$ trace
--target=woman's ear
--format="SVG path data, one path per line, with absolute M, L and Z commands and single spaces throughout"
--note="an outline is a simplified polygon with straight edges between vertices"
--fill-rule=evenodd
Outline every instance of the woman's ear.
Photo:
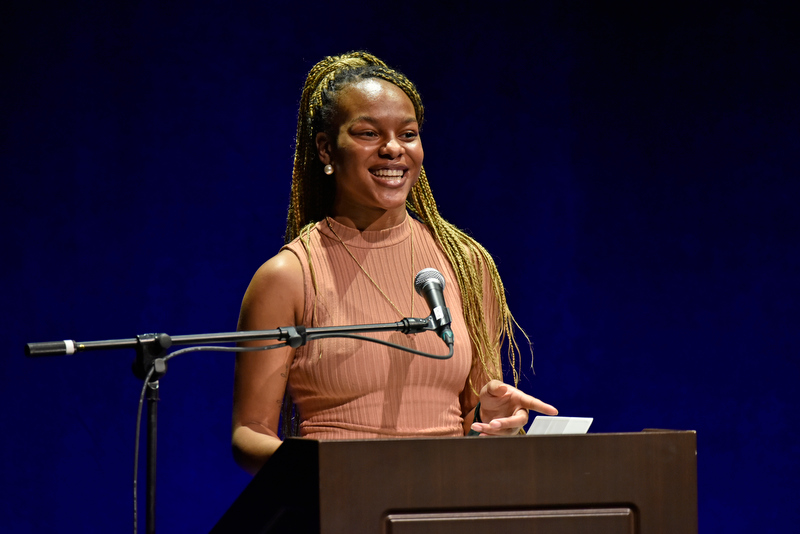
M 320 161 L 326 165 L 331 163 L 332 159 L 332 145 L 327 134 L 323 132 L 319 132 L 316 136 L 315 141 Z

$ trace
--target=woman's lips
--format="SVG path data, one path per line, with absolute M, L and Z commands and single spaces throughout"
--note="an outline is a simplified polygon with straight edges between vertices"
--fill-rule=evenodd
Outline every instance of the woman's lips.
M 371 170 L 369 171 L 375 179 L 382 184 L 392 187 L 400 187 L 404 183 L 404 179 L 407 173 L 407 169 L 389 169 L 384 168 Z

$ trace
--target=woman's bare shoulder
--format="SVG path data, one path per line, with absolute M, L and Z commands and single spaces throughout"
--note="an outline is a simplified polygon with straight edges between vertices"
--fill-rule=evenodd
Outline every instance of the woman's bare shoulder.
M 296 282 L 298 280 L 302 283 L 303 270 L 299 259 L 296 254 L 287 249 L 282 249 L 280 252 L 262 264 L 253 276 L 253 282 L 260 284 L 279 284 Z
M 279 319 L 284 326 L 291 317 L 293 323 L 298 323 L 302 318 L 304 307 L 304 292 L 303 269 L 299 259 L 293 252 L 284 249 L 261 265 L 254 275 L 243 298 L 241 320 L 254 320 L 260 323 L 257 328 L 269 328 L 263 324 L 268 317 L 274 320 Z M 252 329 L 254 325 L 239 325 Z

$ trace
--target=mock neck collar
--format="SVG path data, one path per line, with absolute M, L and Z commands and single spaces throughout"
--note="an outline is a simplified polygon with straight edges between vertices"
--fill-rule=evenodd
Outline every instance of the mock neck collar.
M 320 233 L 336 241 L 340 238 L 348 247 L 367 248 L 374 248 L 378 246 L 392 246 L 409 238 L 411 234 L 411 226 L 414 222 L 406 211 L 403 221 L 392 227 L 379 230 L 368 230 L 362 231 L 352 227 L 344 225 L 329 217 L 317 223 L 317 228 Z

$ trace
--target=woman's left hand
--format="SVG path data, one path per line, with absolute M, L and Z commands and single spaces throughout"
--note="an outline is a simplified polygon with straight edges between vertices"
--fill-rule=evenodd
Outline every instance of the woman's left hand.
M 473 422 L 471 429 L 483 435 L 513 435 L 518 433 L 528 421 L 528 411 L 532 410 L 547 415 L 556 415 L 558 412 L 556 408 L 529 395 L 512 386 L 497 380 L 492 380 L 482 388 L 480 395 L 480 413 L 481 423 Z

